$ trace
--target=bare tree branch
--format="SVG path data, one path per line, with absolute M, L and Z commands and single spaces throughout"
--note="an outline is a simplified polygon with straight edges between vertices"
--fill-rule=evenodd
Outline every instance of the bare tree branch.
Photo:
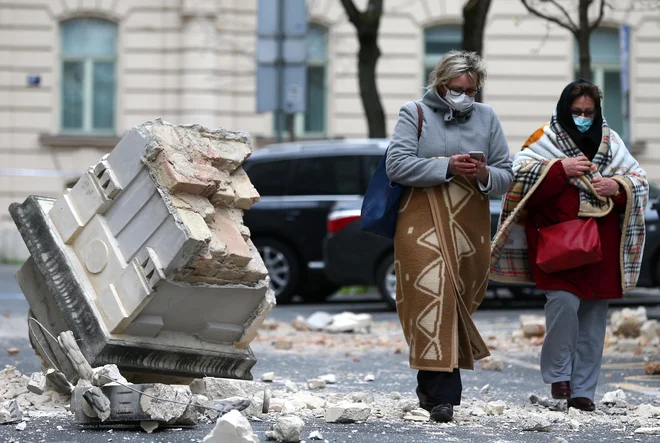
M 590 30 L 592 31 L 599 27 L 603 19 L 605 12 L 605 7 L 607 4 L 606 0 L 600 0 L 600 6 L 599 15 L 595 22 L 590 26 Z
M 354 0 L 340 0 L 348 16 L 350 21 L 358 28 L 361 24 L 361 18 L 360 13 L 353 1 Z
M 529 4 L 529 0 L 520 0 L 525 7 L 531 14 L 543 19 L 554 23 L 568 30 L 576 36 L 577 36 L 579 30 L 572 20 L 568 23 L 564 22 L 558 18 L 543 13 Z
M 568 22 L 574 29 L 578 29 L 578 26 L 574 21 L 569 13 L 565 8 L 565 7 L 555 0 L 540 0 L 544 3 L 549 3 L 557 7 L 566 18 Z M 592 1 L 594 0 L 589 0 Z

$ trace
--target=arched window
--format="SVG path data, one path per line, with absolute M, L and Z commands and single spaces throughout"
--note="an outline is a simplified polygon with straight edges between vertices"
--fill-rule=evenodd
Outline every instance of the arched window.
M 328 31 L 325 27 L 315 24 L 309 24 L 306 38 L 307 46 L 307 78 L 306 111 L 304 115 L 304 133 L 324 134 L 326 131 L 327 86 L 328 42 Z
M 427 28 L 424 32 L 424 75 L 423 82 L 425 87 L 427 83 L 429 75 L 437 63 L 443 55 L 451 50 L 460 50 L 462 46 L 462 28 L 458 25 L 445 25 Z
M 590 38 L 591 72 L 591 81 L 602 89 L 603 97 L 602 103 L 604 116 L 610 126 L 626 140 L 627 124 L 623 119 L 621 76 L 621 68 L 619 34 L 619 29 L 601 28 L 593 31 Z M 576 74 L 576 78 L 579 78 L 579 47 L 575 40 L 574 58 Z
M 61 46 L 61 88 L 62 92 L 61 109 L 61 128 L 63 132 L 114 133 L 115 123 L 117 29 L 115 24 L 106 20 L 91 18 L 80 18 L 66 21 L 60 24 Z

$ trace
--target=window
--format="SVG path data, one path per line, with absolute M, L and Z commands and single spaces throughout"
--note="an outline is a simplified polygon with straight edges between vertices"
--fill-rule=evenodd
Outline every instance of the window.
M 323 135 L 326 131 L 327 86 L 328 42 L 328 31 L 325 27 L 309 23 L 306 38 L 307 53 L 306 104 L 306 113 L 296 115 L 294 122 L 294 130 L 297 135 L 304 134 Z M 276 132 L 280 126 L 284 132 L 288 130 L 284 115 L 280 115 L 280 122 L 274 117 L 274 128 Z
M 602 105 L 604 116 L 611 128 L 621 135 L 623 139 L 627 140 L 628 125 L 623 116 L 622 102 L 621 71 L 619 36 L 619 30 L 602 28 L 594 31 L 591 35 L 590 42 L 591 64 L 591 81 L 601 88 L 603 95 Z M 580 78 L 579 71 L 579 48 L 575 40 L 574 59 L 576 74 L 576 78 Z
M 381 159 L 382 155 L 366 155 L 363 157 L 364 171 L 364 188 L 362 194 L 366 193 L 366 188 L 374 174 Z
M 448 25 L 446 26 L 439 26 L 425 29 L 424 34 L 424 77 L 423 82 L 425 87 L 427 85 L 429 76 L 434 67 L 444 54 L 452 50 L 460 50 L 462 46 L 462 30 L 461 26 L 455 25 Z
M 278 196 L 283 195 L 286 187 L 287 181 L 290 176 L 291 161 L 281 161 L 260 162 L 245 166 L 245 170 L 253 185 L 261 196 Z
M 360 156 L 339 156 L 337 157 L 303 158 L 297 161 L 290 195 L 359 195 L 361 186 L 360 171 Z
M 63 132 L 108 133 L 113 133 L 115 125 L 115 99 L 116 87 L 115 72 L 117 37 L 116 24 L 105 20 L 88 18 L 67 20 L 61 24 L 61 56 L 62 64 L 61 71 L 62 81 L 61 128 Z

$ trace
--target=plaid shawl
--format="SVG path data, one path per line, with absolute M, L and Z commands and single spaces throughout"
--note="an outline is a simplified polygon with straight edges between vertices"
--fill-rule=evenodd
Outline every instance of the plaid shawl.
M 521 151 L 515 156 L 513 165 L 514 181 L 510 189 L 503 199 L 501 216 L 498 225 L 498 231 L 491 244 L 491 280 L 504 282 L 535 283 L 530 271 L 525 230 L 525 203 L 541 183 L 552 165 L 564 158 L 583 155 L 569 136 L 558 123 L 555 112 L 550 123 L 537 130 L 525 143 Z M 583 176 L 571 178 L 570 183 L 579 189 L 580 207 L 578 217 L 604 217 L 614 208 L 611 198 L 602 197 L 597 194 L 591 183 L 595 177 L 609 177 L 617 181 L 627 194 L 627 207 L 621 219 L 622 233 L 620 256 L 622 279 L 622 288 L 625 292 L 636 286 L 640 271 L 645 237 L 645 226 L 644 215 L 648 198 L 648 185 L 645 172 L 631 155 L 616 132 L 610 129 L 603 119 L 601 145 L 593 160 L 591 170 Z

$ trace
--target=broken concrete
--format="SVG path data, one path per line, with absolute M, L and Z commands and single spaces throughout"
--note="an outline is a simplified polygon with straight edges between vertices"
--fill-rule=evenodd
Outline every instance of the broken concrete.
M 251 426 L 247 419 L 238 411 L 232 410 L 218 419 L 214 428 L 203 440 L 204 443 L 259 443 L 259 438 L 254 434 Z
M 615 405 L 618 406 L 627 406 L 626 395 L 624 391 L 620 389 L 608 392 L 602 397 L 601 404 L 613 406 Z
M 13 399 L 0 404 L 0 424 L 7 424 L 16 423 L 22 421 L 23 415 L 18 402 L 16 399 Z
M 546 331 L 545 322 L 545 317 L 541 316 L 527 315 L 520 315 L 520 326 L 524 336 L 529 338 L 530 337 L 539 337 L 544 336 Z
M 70 395 L 73 390 L 73 386 L 68 380 L 64 374 L 52 368 L 47 370 L 46 375 L 47 381 L 47 385 L 51 387 L 55 390 L 66 395 Z
M 145 394 L 140 397 L 140 406 L 141 410 L 150 420 L 167 423 L 174 421 L 182 416 L 188 407 L 192 399 L 192 394 L 189 386 L 184 386 L 157 384 L 156 384 L 142 392 Z
M 336 405 L 330 406 L 325 410 L 325 421 L 329 423 L 350 423 L 366 421 L 371 414 L 372 408 L 366 404 L 342 402 Z
M 85 404 L 90 407 L 94 416 L 99 418 L 102 423 L 110 417 L 110 401 L 99 387 L 95 386 L 86 389 L 82 396 L 85 401 Z M 88 408 L 84 412 L 89 413 Z
M 115 382 L 120 383 L 126 384 L 129 382 L 121 374 L 117 366 L 113 364 L 109 364 L 111 365 L 107 365 L 93 369 L 92 384 L 96 386 L 103 386 L 109 383 Z
M 367 331 L 371 328 L 373 321 L 371 314 L 356 314 L 349 312 L 345 312 L 333 316 L 331 323 L 322 329 L 328 332 L 338 333 L 345 332 L 360 332 Z
M 302 419 L 296 416 L 279 416 L 275 424 L 272 425 L 270 430 L 266 432 L 266 440 L 275 440 L 279 442 L 294 443 L 299 443 L 302 439 L 302 434 L 304 426 L 304 423 Z
M 494 371 L 501 371 L 503 367 L 503 361 L 500 360 L 494 357 L 487 357 L 481 360 L 481 367 L 483 370 Z
M 251 401 L 251 405 L 245 410 L 245 414 L 254 416 L 258 416 L 268 412 L 271 395 L 270 391 L 264 383 L 246 381 L 205 377 L 205 378 L 196 380 L 190 385 L 190 389 L 193 394 L 198 394 L 206 396 L 210 400 L 226 399 L 232 397 L 238 397 L 247 398 Z
M 616 335 L 626 337 L 635 338 L 639 336 L 641 327 L 648 319 L 646 309 L 645 307 L 639 307 L 635 309 L 625 308 L 620 311 L 615 312 L 611 314 L 610 319 L 612 331 Z
M 249 347 L 261 324 L 276 302 L 269 286 L 267 271 L 242 222 L 242 212 L 259 198 L 241 167 L 251 150 L 248 134 L 220 130 L 212 131 L 197 125 L 174 126 L 157 119 L 133 128 L 110 153 L 84 173 L 76 185 L 56 200 L 31 196 L 22 204 L 12 204 L 10 212 L 32 256 L 16 276 L 36 319 L 57 336 L 70 328 L 69 344 L 78 344 L 82 355 L 93 368 L 113 360 L 120 370 L 127 369 L 142 381 L 173 374 L 190 378 L 209 376 L 251 379 L 250 369 L 256 361 Z M 89 367 L 76 367 L 80 355 L 38 349 L 39 354 L 56 356 L 56 364 L 70 381 L 75 383 L 77 376 L 90 377 Z M 233 199 L 213 199 L 218 191 L 232 189 Z M 39 338 L 42 343 L 52 348 L 53 344 Z
M 658 362 L 650 362 L 645 364 L 645 373 L 648 375 L 656 375 L 660 374 L 660 361 Z
M 47 380 L 45 375 L 41 372 L 32 373 L 28 382 L 27 388 L 29 391 L 39 395 L 43 394 L 46 389 Z
M 306 323 L 307 327 L 311 330 L 322 330 L 333 322 L 333 316 L 327 312 L 319 311 L 316 312 L 306 319 Z

